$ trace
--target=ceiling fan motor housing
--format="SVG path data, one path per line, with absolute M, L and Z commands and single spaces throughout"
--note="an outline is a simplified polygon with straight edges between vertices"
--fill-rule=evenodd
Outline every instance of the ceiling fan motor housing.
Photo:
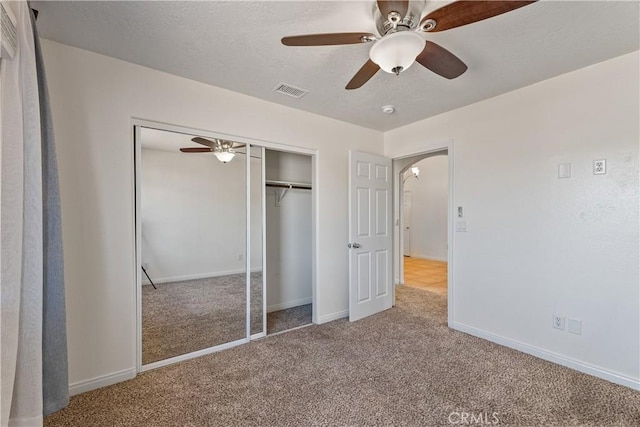
M 403 16 L 397 15 L 400 18 L 396 20 L 396 15 L 383 16 L 376 5 L 374 8 L 374 18 L 378 32 L 382 36 L 397 31 L 415 30 L 419 24 L 425 5 L 425 0 L 414 0 L 409 2 L 407 13 Z

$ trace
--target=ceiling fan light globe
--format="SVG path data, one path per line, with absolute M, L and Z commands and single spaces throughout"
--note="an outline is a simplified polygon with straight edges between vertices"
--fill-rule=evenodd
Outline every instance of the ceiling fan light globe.
M 418 33 L 411 31 L 401 31 L 395 33 L 389 34 L 377 41 L 371 48 L 369 54 L 371 60 L 387 73 L 396 74 L 397 69 L 403 71 L 407 69 L 414 63 L 416 58 L 424 49 L 426 42 Z
M 226 163 L 229 162 L 234 158 L 235 154 L 233 151 L 229 150 L 225 151 L 220 151 L 214 152 L 214 153 L 218 160 L 222 162 L 222 163 Z

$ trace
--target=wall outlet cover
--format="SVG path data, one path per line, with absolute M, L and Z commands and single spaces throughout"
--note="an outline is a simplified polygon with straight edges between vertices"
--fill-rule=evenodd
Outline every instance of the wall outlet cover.
M 602 159 L 598 160 L 594 160 L 593 165 L 593 174 L 595 175 L 602 174 L 606 174 L 606 159 Z
M 565 318 L 561 316 L 557 315 L 554 314 L 552 318 L 552 324 L 553 328 L 561 330 L 565 330 Z

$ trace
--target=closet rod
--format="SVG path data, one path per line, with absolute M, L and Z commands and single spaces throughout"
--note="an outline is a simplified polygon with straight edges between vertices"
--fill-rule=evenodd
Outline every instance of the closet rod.
M 278 181 L 266 181 L 266 183 L 265 183 L 267 187 L 272 187 L 290 189 L 306 189 L 311 190 L 312 186 L 309 184 L 297 183 L 293 183 Z

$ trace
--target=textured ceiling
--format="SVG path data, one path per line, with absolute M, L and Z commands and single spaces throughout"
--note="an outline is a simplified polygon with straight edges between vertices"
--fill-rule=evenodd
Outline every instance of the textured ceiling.
M 319 47 L 284 47 L 279 40 L 286 35 L 331 32 L 376 32 L 372 14 L 374 5 L 372 1 L 327 1 L 105 2 L 31 2 L 41 12 L 37 23 L 42 37 L 285 105 L 375 129 L 385 131 L 639 49 L 640 4 L 634 1 L 542 1 L 503 15 L 463 27 L 424 36 L 454 53 L 468 65 L 468 71 L 456 80 L 447 80 L 416 64 L 398 76 L 380 72 L 359 90 L 347 91 L 343 88 L 368 57 L 369 44 Z M 271 91 L 280 81 L 311 91 L 301 99 L 294 99 Z M 425 12 L 441 7 L 447 2 L 426 1 Z M 392 115 L 382 114 L 381 105 L 394 104 L 397 111 Z

